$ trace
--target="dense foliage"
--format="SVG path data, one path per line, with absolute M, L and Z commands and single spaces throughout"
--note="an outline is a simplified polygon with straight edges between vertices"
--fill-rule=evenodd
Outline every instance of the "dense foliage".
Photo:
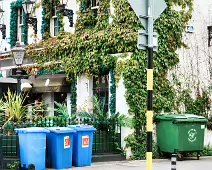
M 12 2 L 10 6 L 11 11 L 10 20 L 10 39 L 11 37 L 10 44 L 11 46 L 15 46 L 18 36 L 17 34 L 19 33 L 17 33 L 18 27 L 18 9 L 22 8 L 22 4 L 23 0 L 18 0 L 13 2 Z M 27 45 L 28 43 L 28 27 L 27 20 L 27 16 L 24 12 L 23 23 L 23 35 L 24 33 L 23 40 L 24 44 Z
M 114 14 L 110 14 L 110 0 L 102 0 L 97 11 L 91 8 L 90 0 L 79 0 L 80 6 L 80 11 L 78 11 L 78 19 L 75 25 L 76 29 L 74 34 L 62 32 L 55 38 L 50 38 L 43 40 L 38 44 L 34 45 L 29 45 L 27 53 L 29 57 L 33 59 L 39 65 L 25 69 L 38 69 L 43 68 L 43 63 L 50 61 L 53 63 L 48 66 L 49 70 L 55 66 L 55 61 L 61 60 L 63 69 L 67 75 L 68 79 L 73 83 L 74 93 L 76 95 L 76 76 L 80 75 L 84 73 L 90 76 L 97 76 L 102 74 L 104 68 L 111 70 L 111 74 L 112 86 L 110 90 L 113 96 L 115 95 L 114 86 L 119 79 L 123 77 L 126 90 L 126 99 L 130 108 L 128 112 L 135 117 L 133 123 L 136 132 L 126 138 L 127 146 L 131 147 L 135 159 L 145 158 L 145 149 L 146 103 L 146 98 L 147 94 L 146 85 L 147 52 L 137 49 L 137 30 L 143 28 L 127 0 L 111 0 L 114 10 Z M 178 64 L 179 60 L 176 50 L 183 46 L 187 46 L 183 42 L 182 35 L 188 22 L 191 17 L 193 9 L 193 1 L 189 0 L 166 0 L 168 7 L 154 23 L 154 29 L 159 35 L 158 43 L 159 45 L 158 53 L 154 53 L 154 108 L 155 114 L 163 111 L 170 112 L 177 109 L 180 105 L 176 91 L 167 78 L 168 71 Z M 47 28 L 49 23 L 44 21 L 49 18 L 50 13 L 48 4 L 44 0 L 43 7 L 45 9 L 43 12 L 43 35 L 49 33 Z M 118 57 L 111 54 L 121 53 L 120 58 L 125 58 L 128 54 L 132 56 L 128 60 L 117 61 Z M 115 113 L 114 97 L 112 99 L 110 111 Z M 182 8 L 178 11 L 174 10 L 175 5 Z M 35 50 L 35 48 L 42 46 L 43 50 Z M 76 106 L 76 97 L 72 95 L 74 101 Z M 74 77 L 73 81 L 70 80 Z M 111 19 L 113 20 L 110 24 Z

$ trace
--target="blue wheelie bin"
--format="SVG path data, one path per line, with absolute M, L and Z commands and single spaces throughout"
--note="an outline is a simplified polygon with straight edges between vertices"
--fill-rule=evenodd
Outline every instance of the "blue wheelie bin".
M 73 166 L 78 167 L 87 166 L 91 166 L 92 158 L 92 149 L 93 139 L 93 135 L 96 130 L 93 126 L 83 125 L 72 125 L 67 127 L 72 128 L 77 131 L 74 133 L 73 150 Z
M 73 135 L 76 131 L 70 128 L 64 127 L 52 127 L 47 129 L 51 132 L 47 134 L 47 161 L 50 168 L 58 169 L 62 169 L 71 168 L 72 166 L 72 162 L 73 144 Z
M 50 132 L 47 129 L 39 127 L 31 127 L 29 128 L 25 128 L 15 129 L 15 130 L 18 134 L 19 138 L 20 152 L 21 166 L 22 168 L 26 168 L 32 170 L 44 170 L 46 169 L 45 165 L 46 155 L 46 133 Z

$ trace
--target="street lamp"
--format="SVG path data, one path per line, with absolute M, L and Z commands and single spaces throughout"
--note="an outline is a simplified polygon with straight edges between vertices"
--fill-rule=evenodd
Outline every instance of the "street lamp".
M 35 3 L 35 1 L 30 0 L 27 0 L 23 1 L 22 5 L 25 13 L 27 14 L 27 23 L 32 25 L 35 32 L 36 35 L 37 33 L 37 18 L 29 17 L 30 13 L 31 14 L 33 7 Z
M 72 9 L 67 9 L 65 8 L 67 5 L 68 0 L 60 0 L 60 9 L 64 16 L 67 16 L 69 20 L 70 25 L 68 26 L 73 27 L 73 14 L 74 14 Z
M 20 95 L 21 91 L 21 79 L 22 77 L 21 72 L 22 74 L 21 67 L 22 63 L 23 65 L 23 60 L 26 52 L 25 48 L 24 48 L 21 46 L 19 41 L 17 41 L 15 47 L 11 49 L 12 53 L 13 54 L 15 63 L 17 67 L 16 75 L 17 81 L 17 95 Z

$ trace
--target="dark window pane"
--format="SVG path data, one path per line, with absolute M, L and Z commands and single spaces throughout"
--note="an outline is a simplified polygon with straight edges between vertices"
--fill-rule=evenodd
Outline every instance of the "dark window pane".
M 20 20 L 19 24 L 23 24 L 23 8 L 20 8 L 20 16 L 19 14 L 20 19 L 19 22 Z
M 104 110 L 106 114 L 108 112 L 109 100 L 109 76 L 107 75 L 103 75 L 105 76 L 101 76 L 97 78 L 95 77 L 93 80 L 93 95 L 98 97 L 99 101 L 100 102 L 104 102 Z
M 58 34 L 59 30 L 58 23 L 58 19 L 56 18 L 54 18 L 54 36 L 56 36 Z

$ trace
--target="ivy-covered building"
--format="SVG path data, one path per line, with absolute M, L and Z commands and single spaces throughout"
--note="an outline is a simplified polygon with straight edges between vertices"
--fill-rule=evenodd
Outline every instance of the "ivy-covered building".
M 119 113 L 129 116 L 133 119 L 133 128 L 122 127 L 122 146 L 128 157 L 132 154 L 136 159 L 145 157 L 146 148 L 145 150 L 146 106 L 146 101 L 147 95 L 146 84 L 147 52 L 137 49 L 137 31 L 143 27 L 130 6 L 127 0 L 69 0 L 65 8 L 69 10 L 69 19 L 57 0 L 51 2 L 48 0 L 37 1 L 31 16 L 29 17 L 37 18 L 37 27 L 35 32 L 35 24 L 27 24 L 27 18 L 23 11 L 22 5 L 22 0 L 14 0 L 9 3 L 5 0 L 3 3 L 10 6 L 10 13 L 5 14 L 10 16 L 10 23 L 7 23 L 7 37 L 11 47 L 14 46 L 17 39 L 27 46 L 27 52 L 26 59 L 30 62 L 24 65 L 24 70 L 31 76 L 32 88 L 32 93 L 41 93 L 42 98 L 50 107 L 54 107 L 54 101 L 65 95 L 70 114 L 74 114 L 81 110 L 88 110 L 92 109 L 92 98 L 95 94 L 106 101 L 104 111 L 111 114 Z M 189 54 L 190 50 L 181 52 L 179 49 L 184 49 L 190 45 L 184 43 L 185 37 L 190 40 L 195 33 L 185 33 L 188 25 L 196 27 L 190 23 L 195 5 L 196 1 L 180 0 L 165 0 L 168 7 L 154 23 L 154 30 L 159 34 L 158 45 L 158 52 L 154 54 L 154 114 L 165 112 L 171 112 L 178 113 L 194 111 L 196 99 L 184 84 L 185 79 L 179 79 L 179 72 L 175 70 L 184 63 L 181 57 L 184 53 Z M 199 108 L 198 113 L 206 114 L 210 111 L 207 87 L 200 93 L 198 100 L 202 102 L 204 107 Z M 211 47 L 207 47 L 208 54 L 211 59 Z M 211 82 L 211 76 L 205 86 L 209 87 Z M 210 4 L 205 3 L 204 8 Z M 206 96 L 202 96 L 203 92 L 204 91 Z M 48 114 L 54 115 L 53 111 Z M 207 23 L 204 28 L 207 30 Z M 211 70 L 207 75 L 211 75 Z M 188 67 L 185 64 L 183 68 Z

